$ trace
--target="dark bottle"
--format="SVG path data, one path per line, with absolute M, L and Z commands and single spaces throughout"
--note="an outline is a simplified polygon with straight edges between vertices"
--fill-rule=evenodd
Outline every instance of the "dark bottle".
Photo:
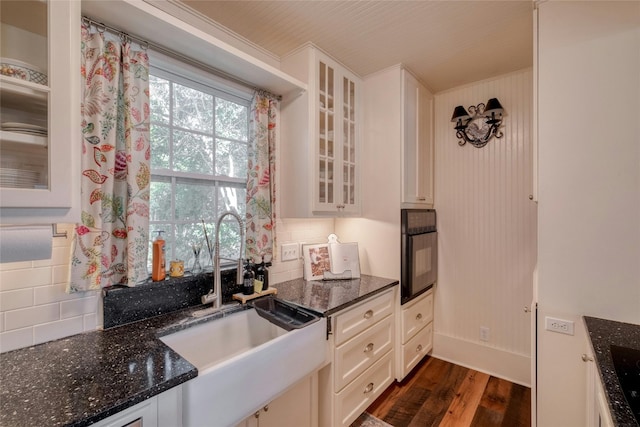
M 250 260 L 247 260 L 244 270 L 243 277 L 243 294 L 250 295 L 254 293 L 254 275 L 250 264 Z
M 262 282 L 262 291 L 264 291 L 268 289 L 268 274 L 264 261 L 264 255 L 261 260 L 261 263 L 257 266 L 256 273 L 256 280 Z

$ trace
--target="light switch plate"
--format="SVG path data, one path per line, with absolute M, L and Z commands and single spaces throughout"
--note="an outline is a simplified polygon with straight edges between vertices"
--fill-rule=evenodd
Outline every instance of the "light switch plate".
M 299 259 L 298 248 L 298 243 L 289 243 L 287 244 L 281 244 L 281 261 L 291 261 Z

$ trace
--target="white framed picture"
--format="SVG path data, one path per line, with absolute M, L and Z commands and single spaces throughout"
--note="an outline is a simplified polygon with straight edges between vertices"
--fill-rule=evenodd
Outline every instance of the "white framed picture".
M 323 244 L 303 245 L 304 275 L 304 280 L 323 280 L 325 270 L 331 272 L 331 264 L 329 252 L 329 245 L 325 243 Z

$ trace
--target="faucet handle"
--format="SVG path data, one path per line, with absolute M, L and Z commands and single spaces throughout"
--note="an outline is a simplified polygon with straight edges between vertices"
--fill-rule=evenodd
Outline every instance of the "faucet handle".
M 216 300 L 217 295 L 216 294 L 216 293 L 212 291 L 207 294 L 202 296 L 201 299 L 202 304 L 214 303 Z

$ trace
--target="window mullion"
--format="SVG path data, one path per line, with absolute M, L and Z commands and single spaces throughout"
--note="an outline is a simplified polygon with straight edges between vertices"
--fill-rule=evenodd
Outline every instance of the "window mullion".
M 171 230 L 172 230 L 171 235 L 171 259 L 176 259 L 176 228 L 175 226 L 177 218 L 176 217 L 176 204 L 175 200 L 177 180 L 175 176 L 171 176 L 171 223 L 172 223 Z

